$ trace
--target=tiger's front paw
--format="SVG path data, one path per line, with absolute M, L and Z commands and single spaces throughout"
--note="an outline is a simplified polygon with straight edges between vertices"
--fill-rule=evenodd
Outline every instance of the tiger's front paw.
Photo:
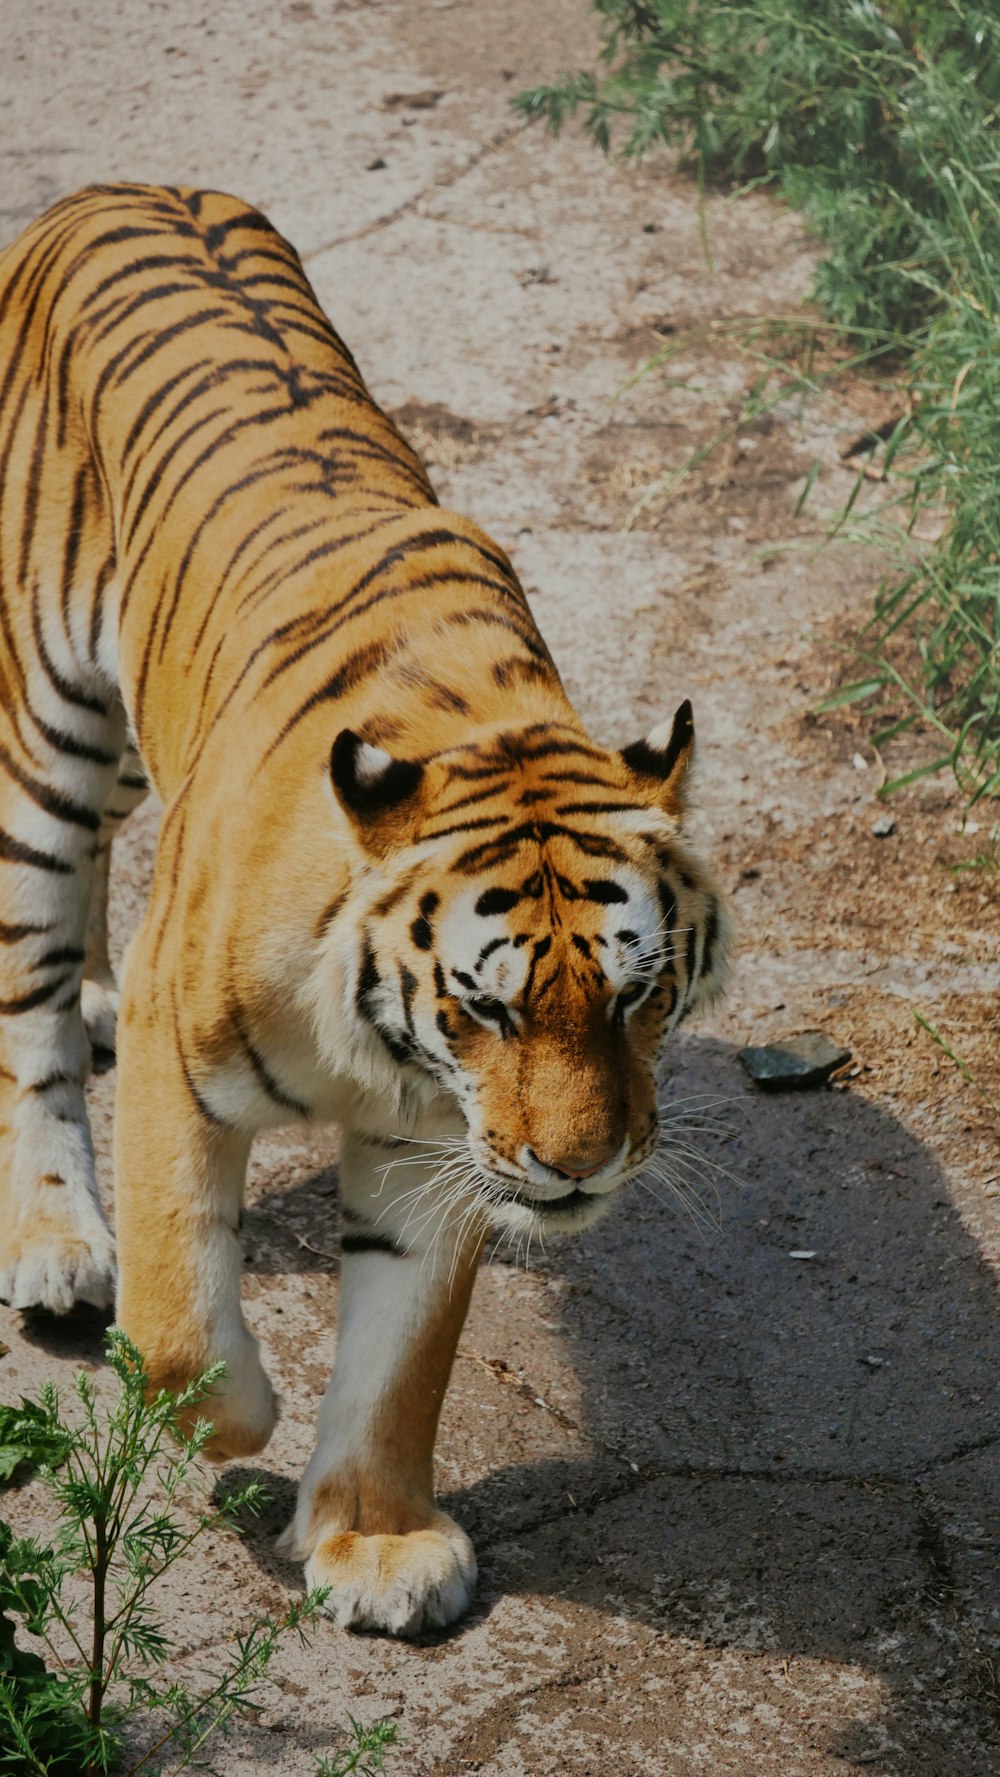
M 322 1535 L 305 1567 L 308 1588 L 329 1587 L 324 1609 L 339 1626 L 406 1637 L 446 1627 L 464 1613 L 472 1601 L 478 1568 L 471 1542 L 457 1524 L 444 1513 L 435 1513 L 428 1528 L 399 1535 L 363 1535 L 355 1531 Z
M 245 1396 L 235 1402 L 227 1394 L 219 1401 L 212 1399 L 200 1405 L 195 1414 L 212 1419 L 214 1431 L 205 1448 L 205 1454 L 212 1462 L 220 1464 L 259 1453 L 270 1440 L 279 1416 L 278 1404 L 271 1383 L 261 1369 L 261 1384 L 252 1398 Z
M 116 1268 L 113 1238 L 97 1208 L 82 1192 L 76 1193 L 53 1175 L 54 1182 L 46 1187 L 50 1199 L 67 1198 L 52 1205 L 31 1203 L 32 1213 L 21 1218 L 15 1227 L 0 1233 L 0 1298 L 18 1310 L 41 1309 L 64 1316 L 79 1302 L 104 1310 L 111 1307 L 114 1297 Z
M 238 1351 L 222 1355 L 227 1372 L 211 1393 L 181 1414 L 181 1422 L 189 1432 L 199 1419 L 212 1421 L 213 1431 L 204 1448 L 207 1459 L 219 1464 L 259 1453 L 269 1441 L 278 1419 L 278 1403 L 270 1380 L 260 1361 L 256 1340 L 248 1338 Z M 160 1358 L 153 1339 L 143 1337 L 143 1328 L 134 1321 L 125 1323 L 125 1328 L 145 1355 L 150 1388 L 180 1392 L 206 1365 L 195 1359 L 178 1363 L 176 1356 Z

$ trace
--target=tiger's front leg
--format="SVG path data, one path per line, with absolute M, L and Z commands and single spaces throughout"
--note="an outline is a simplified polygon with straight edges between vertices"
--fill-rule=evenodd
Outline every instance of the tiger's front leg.
M 115 1206 L 119 1264 L 118 1321 L 143 1354 L 153 1388 L 180 1389 L 213 1361 L 224 1361 L 227 1375 L 196 1412 L 213 1420 L 216 1429 L 206 1453 L 217 1462 L 257 1452 L 268 1442 L 277 1416 L 272 1389 L 242 1314 L 240 1298 L 241 1251 L 238 1228 L 250 1135 L 227 1125 L 213 1108 L 195 1046 L 186 1037 L 174 983 L 146 967 L 145 932 L 136 939 L 126 967 L 118 1025 L 118 1077 L 115 1125 Z
M 374 1147 L 353 1136 L 346 1141 L 341 1168 L 344 1219 L 338 1341 L 335 1368 L 320 1410 L 317 1445 L 301 1483 L 296 1516 L 282 1540 L 283 1551 L 305 1559 L 308 1586 L 330 1588 L 326 1609 L 341 1626 L 406 1635 L 444 1626 L 463 1614 L 473 1595 L 477 1570 L 473 1548 L 458 1524 L 435 1507 L 432 1457 L 439 1417 L 485 1234 L 484 1222 L 435 1182 L 436 1167 L 411 1161 L 383 1170 L 400 1159 L 400 1149 Z

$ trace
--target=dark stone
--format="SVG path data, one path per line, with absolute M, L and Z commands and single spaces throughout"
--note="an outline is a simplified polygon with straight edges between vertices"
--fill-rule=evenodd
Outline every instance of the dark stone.
M 824 1085 L 835 1071 L 850 1061 L 852 1053 L 818 1032 L 807 1032 L 763 1047 L 748 1047 L 739 1052 L 739 1059 L 753 1080 L 764 1089 L 772 1091 L 815 1088 Z

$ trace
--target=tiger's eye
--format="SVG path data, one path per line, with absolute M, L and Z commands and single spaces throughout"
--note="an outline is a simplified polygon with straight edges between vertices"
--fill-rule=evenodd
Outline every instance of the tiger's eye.
M 483 1016 L 501 1021 L 506 1017 L 506 1009 L 502 1002 L 490 998 L 478 997 L 470 1001 L 470 1004 L 476 1012 Z

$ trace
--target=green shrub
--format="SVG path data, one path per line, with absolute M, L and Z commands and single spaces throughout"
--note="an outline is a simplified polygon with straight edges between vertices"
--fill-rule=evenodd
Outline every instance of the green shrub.
M 164 1390 L 151 1397 L 141 1355 L 122 1332 L 110 1331 L 106 1356 L 119 1385 L 116 1399 L 103 1407 L 87 1374 L 76 1378 L 77 1414 L 64 1419 L 56 1390 L 46 1385 L 38 1402 L 4 1410 L 3 1432 L 10 1470 L 16 1460 L 33 1461 L 58 1510 L 52 1539 L 18 1538 L 0 1521 L 0 1772 L 15 1777 L 98 1777 L 107 1772 L 176 1772 L 203 1761 L 204 1744 L 235 1717 L 259 1710 L 256 1693 L 279 1643 L 291 1633 L 303 1640 L 324 1599 L 321 1591 L 293 1601 L 277 1621 L 259 1617 L 234 1637 L 218 1668 L 194 1684 L 164 1671 L 174 1650 L 151 1597 L 158 1580 L 203 1536 L 260 1509 L 265 1496 L 257 1481 L 215 1498 L 200 1458 L 212 1427 L 203 1419 L 186 1431 L 182 1420 L 218 1383 L 224 1368 L 217 1364 L 179 1395 Z M 351 1720 L 352 1744 L 320 1766 L 320 1777 L 374 1774 L 383 1771 L 383 1749 L 395 1739 L 395 1724 L 381 1722 L 367 1729 Z M 126 1750 L 128 1724 L 143 1720 L 146 1750 Z M 192 1493 L 201 1503 L 182 1512 L 179 1501 Z M 40 1651 L 19 1645 L 26 1634 Z

